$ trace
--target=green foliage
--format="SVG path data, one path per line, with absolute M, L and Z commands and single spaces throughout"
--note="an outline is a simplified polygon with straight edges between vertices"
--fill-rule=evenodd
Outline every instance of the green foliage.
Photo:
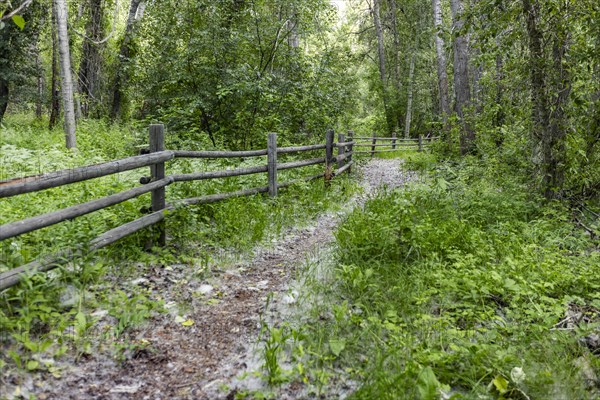
M 568 210 L 558 204 L 542 204 L 518 178 L 471 159 L 458 167 L 442 165 L 433 171 L 427 185 L 415 184 L 407 190 L 399 190 L 376 197 L 349 215 L 336 234 L 337 244 L 335 286 L 325 291 L 328 301 L 336 302 L 341 314 L 306 326 L 304 345 L 311 354 L 322 352 L 321 343 L 345 343 L 335 360 L 321 365 L 320 369 L 345 368 L 351 378 L 363 383 L 353 398 L 544 398 L 595 398 L 597 392 L 587 386 L 580 363 L 583 358 L 597 374 L 600 364 L 580 342 L 595 329 L 600 321 L 582 322 L 573 330 L 556 329 L 575 304 L 598 310 L 600 282 L 598 244 L 571 222 Z
M 116 355 L 120 357 L 129 350 L 127 333 L 163 309 L 162 301 L 152 293 L 118 285 L 108 290 L 105 280 L 127 281 L 140 275 L 146 267 L 192 261 L 199 269 L 194 273 L 201 277 L 226 254 L 238 254 L 250 251 L 257 243 L 267 243 L 281 234 L 286 227 L 303 224 L 324 210 L 339 207 L 355 187 L 344 177 L 339 177 L 327 191 L 321 180 L 298 184 L 281 191 L 278 199 L 268 199 L 261 195 L 236 199 L 208 205 L 177 209 L 169 213 L 167 220 L 169 246 L 165 249 L 151 249 L 155 254 L 143 252 L 146 244 L 156 233 L 150 228 L 122 240 L 117 245 L 82 258 L 78 258 L 51 272 L 35 274 L 0 294 L 0 343 L 8 349 L 4 357 L 0 356 L 0 364 L 35 370 L 48 368 L 35 362 L 40 356 L 59 357 L 69 349 L 77 354 L 84 354 L 95 350 L 89 333 L 98 327 L 93 311 L 104 308 L 115 321 L 106 333 L 108 337 L 124 343 Z M 39 132 L 44 130 L 44 124 L 33 122 L 25 116 L 10 116 L 2 132 L 1 179 L 35 174 L 95 163 L 135 154 L 139 145 L 145 142 L 146 130 L 88 121 L 80 123 L 79 152 L 75 154 L 50 144 L 56 139 L 63 141 L 58 130 L 50 131 L 45 139 Z M 85 243 L 107 230 L 139 217 L 150 202 L 148 195 L 69 221 L 3 241 L 0 245 L 0 273 L 55 252 L 71 248 L 85 250 Z M 5 199 L 0 204 L 0 224 L 12 222 L 119 192 L 138 185 L 138 178 L 146 171 L 132 171 L 113 176 Z M 235 178 L 172 185 L 167 190 L 168 201 L 267 185 L 265 175 L 255 175 Z M 202 160 L 179 160 L 168 163 L 167 174 L 264 165 L 264 159 L 210 161 Z M 319 173 L 322 167 L 317 166 L 298 170 L 282 171 L 279 176 L 281 182 Z
M 154 117 L 158 116 L 182 137 L 220 148 L 249 148 L 262 145 L 265 132 L 277 132 L 286 140 L 305 143 L 312 137 L 319 137 L 325 126 L 331 126 L 350 109 L 354 79 L 347 72 L 351 51 L 346 41 L 339 41 L 330 28 L 334 21 L 331 5 L 323 0 L 299 1 L 211 2 L 178 3 L 171 0 L 162 0 L 148 5 L 147 17 L 143 21 L 140 57 L 153 62 L 135 69 L 138 90 L 147 98 L 146 108 Z M 175 13 L 163 13 L 164 9 L 177 9 Z
M 156 309 L 162 312 L 162 303 L 149 300 L 144 294 L 131 295 L 122 291 L 118 291 L 110 295 L 110 303 L 109 314 L 116 318 L 118 322 L 115 327 L 114 334 L 118 337 L 128 329 L 139 325 L 150 317 Z

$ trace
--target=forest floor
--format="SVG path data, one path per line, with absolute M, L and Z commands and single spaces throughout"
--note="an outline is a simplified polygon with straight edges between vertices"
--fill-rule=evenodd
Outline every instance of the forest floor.
M 297 281 L 299 271 L 307 261 L 320 262 L 320 258 L 330 256 L 334 230 L 346 214 L 356 207 L 360 207 L 383 186 L 390 188 L 401 186 L 415 177 L 401 168 L 402 159 L 373 159 L 357 169 L 363 189 L 337 212 L 323 214 L 303 227 L 292 229 L 271 244 L 255 249 L 252 255 L 212 271 L 209 277 L 198 278 L 188 265 L 155 266 L 133 281 L 118 284 L 130 287 L 132 291 L 148 291 L 163 299 L 169 312 L 156 315 L 141 327 L 128 332 L 120 341 L 122 351 L 120 360 L 101 337 L 116 321 L 101 309 L 94 313 L 98 319 L 91 331 L 94 351 L 62 361 L 54 361 L 53 374 L 44 372 L 5 379 L 8 385 L 0 391 L 0 398 L 27 398 L 31 393 L 38 399 L 234 399 L 239 392 L 258 391 L 268 386 L 259 374 L 264 362 L 261 358 L 261 330 L 266 324 L 273 325 L 288 317 L 290 306 L 298 301 Z M 306 388 L 299 383 L 287 386 L 277 398 L 306 398 Z M 340 398 L 353 391 L 353 384 L 340 380 L 327 397 Z

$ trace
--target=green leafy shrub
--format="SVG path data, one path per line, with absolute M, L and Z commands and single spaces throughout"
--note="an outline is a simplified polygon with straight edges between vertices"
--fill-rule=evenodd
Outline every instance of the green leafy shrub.
M 582 361 L 598 374 L 600 363 L 581 342 L 600 322 L 583 322 L 574 330 L 563 330 L 556 327 L 575 306 L 598 310 L 600 303 L 600 257 L 596 242 L 571 222 L 569 211 L 559 204 L 545 204 L 532 195 L 518 174 L 499 176 L 495 168 L 473 160 L 467 160 L 459 166 L 439 165 L 426 184 L 414 184 L 407 190 L 398 190 L 378 196 L 350 214 L 336 233 L 337 245 L 336 295 L 332 295 L 334 302 L 348 302 L 346 318 L 338 318 L 307 327 L 308 347 L 315 352 L 318 344 L 333 339 L 346 341 L 345 357 L 339 360 L 362 384 L 353 398 L 514 398 L 519 393 L 535 398 L 594 398 L 596 392 L 587 385 L 581 365 Z

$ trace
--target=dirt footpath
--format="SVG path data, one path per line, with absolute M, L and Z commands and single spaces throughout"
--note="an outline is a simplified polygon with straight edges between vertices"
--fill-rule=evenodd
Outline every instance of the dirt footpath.
M 312 254 L 317 254 L 332 243 L 334 229 L 344 215 L 355 207 L 360 207 L 366 199 L 382 186 L 393 187 L 400 186 L 413 177 L 400 169 L 401 160 L 372 159 L 359 170 L 364 191 L 349 202 L 344 210 L 335 214 L 323 214 L 307 228 L 292 229 L 269 248 L 257 249 L 253 259 L 213 273 L 209 279 L 195 280 L 186 265 L 176 265 L 165 268 L 158 268 L 129 283 L 142 290 L 159 291 L 171 312 L 151 319 L 144 328 L 137 330 L 129 335 L 124 361 L 116 362 L 112 356 L 101 351 L 61 366 L 61 379 L 48 374 L 25 378 L 19 385 L 22 395 L 31 393 L 43 399 L 235 399 L 237 376 L 242 372 L 257 368 L 254 355 L 261 325 L 261 318 L 269 298 L 275 297 L 285 303 L 289 295 L 289 282 L 294 278 L 296 270 Z M 188 305 L 186 309 L 175 309 L 175 302 Z M 291 391 L 285 398 L 297 398 Z M 111 318 L 100 314 L 100 327 L 104 318 Z

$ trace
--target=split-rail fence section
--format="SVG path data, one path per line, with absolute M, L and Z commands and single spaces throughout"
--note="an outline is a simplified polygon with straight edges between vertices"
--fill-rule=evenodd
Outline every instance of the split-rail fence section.
M 417 148 L 420 152 L 436 138 L 401 139 L 394 136 L 390 138 L 353 136 L 351 131 L 346 135 L 338 133 L 338 141 L 334 142 L 334 130 L 327 130 L 325 144 L 320 144 L 292 147 L 277 147 L 277 134 L 269 132 L 266 149 L 243 151 L 193 151 L 165 149 L 165 135 L 164 124 L 150 125 L 149 134 L 149 149 L 145 154 L 107 162 L 23 178 L 12 179 L 0 182 L 0 199 L 62 186 L 145 167 L 150 167 L 150 177 L 140 178 L 141 186 L 105 197 L 26 219 L 5 224 L 0 226 L 0 241 L 11 238 L 100 210 L 151 192 L 151 213 L 107 231 L 80 248 L 64 250 L 28 263 L 0 274 L 0 292 L 20 282 L 23 277 L 55 268 L 68 259 L 103 248 L 125 237 L 152 225 L 158 225 L 158 245 L 164 246 L 166 242 L 165 218 L 167 213 L 177 207 L 212 203 L 232 198 L 265 193 L 272 197 L 277 196 L 278 190 L 299 182 L 323 178 L 328 185 L 332 178 L 351 171 L 353 154 L 371 154 Z M 177 200 L 167 205 L 165 187 L 174 183 L 231 177 L 267 173 L 269 185 L 235 191 Z M 198 158 L 205 159 L 262 157 L 267 156 L 267 165 L 216 171 L 165 175 L 165 163 L 176 158 Z M 319 164 L 325 165 L 322 173 L 287 182 L 278 182 L 277 171 L 298 168 Z M 324 157 L 281 163 L 277 162 L 277 155 L 305 152 L 325 149 Z M 359 151 L 365 147 L 370 147 L 370 151 Z M 337 155 L 333 155 L 337 147 Z

